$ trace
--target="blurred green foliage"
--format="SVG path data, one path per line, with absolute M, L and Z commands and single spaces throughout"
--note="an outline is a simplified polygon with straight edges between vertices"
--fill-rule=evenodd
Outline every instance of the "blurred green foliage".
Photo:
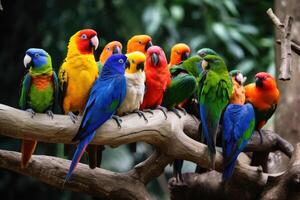
M 142 0 L 138 1 L 112 0 L 66 0 L 62 1 L 54 0 L 41 1 L 37 0 L 26 1 L 24 0 L 14 1 L 2 0 L 4 11 L 0 12 L 0 42 L 1 46 L 0 53 L 0 86 L 1 90 L 0 97 L 0 102 L 16 107 L 18 101 L 20 80 L 25 72 L 22 64 L 24 53 L 29 47 L 37 47 L 44 48 L 52 57 L 53 65 L 57 71 L 66 54 L 68 39 L 77 31 L 84 28 L 92 28 L 97 30 L 101 45 L 95 54 L 97 60 L 102 49 L 107 42 L 114 40 L 118 40 L 122 42 L 125 50 L 127 39 L 136 34 L 148 34 L 152 36 L 154 44 L 162 46 L 168 57 L 171 46 L 178 42 L 186 42 L 191 48 L 193 53 L 203 47 L 212 48 L 224 56 L 230 69 L 238 68 L 248 76 L 250 81 L 255 72 L 267 70 L 274 73 L 274 58 L 272 24 L 265 13 L 268 7 L 272 7 L 273 1 L 245 0 Z M 87 195 L 73 193 L 56 189 L 37 182 L 30 178 L 2 170 L 0 170 L 0 194 L 11 199 L 18 199 L 25 196 L 31 196 L 31 199 L 89 199 Z M 152 148 L 147 145 L 139 144 L 139 152 L 134 158 L 125 147 L 105 151 L 103 166 L 114 171 L 125 171 L 131 168 L 135 162 L 141 161 L 148 155 Z M 166 183 L 161 180 L 152 182 L 149 187 L 155 199 L 168 199 L 166 192 Z M 52 155 L 61 155 L 61 150 L 60 146 L 40 144 L 37 153 Z M 0 148 L 4 149 L 19 150 L 19 141 L 0 137 Z M 191 170 L 191 164 L 186 164 L 185 170 Z M 166 173 L 169 178 L 171 171 L 168 167 Z

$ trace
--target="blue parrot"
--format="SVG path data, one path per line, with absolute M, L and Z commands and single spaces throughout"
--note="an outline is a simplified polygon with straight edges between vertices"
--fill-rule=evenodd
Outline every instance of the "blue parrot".
M 104 65 L 100 76 L 95 82 L 90 92 L 88 101 L 85 108 L 83 116 L 79 129 L 76 135 L 71 141 L 79 141 L 77 148 L 73 157 L 71 165 L 64 182 L 68 181 L 87 146 L 91 141 L 94 137 L 97 128 L 98 128 L 108 120 L 113 117 L 113 115 L 117 110 L 125 98 L 126 94 L 126 79 L 124 75 L 125 69 L 125 64 L 127 60 L 126 56 L 122 54 L 115 54 L 108 58 Z
M 239 154 L 242 152 L 252 135 L 255 127 L 255 115 L 254 110 L 252 104 L 248 103 L 243 105 L 239 104 L 229 104 L 226 109 L 224 113 L 223 122 L 223 155 L 224 159 L 223 180 L 226 181 L 231 177 L 233 173 L 235 164 Z

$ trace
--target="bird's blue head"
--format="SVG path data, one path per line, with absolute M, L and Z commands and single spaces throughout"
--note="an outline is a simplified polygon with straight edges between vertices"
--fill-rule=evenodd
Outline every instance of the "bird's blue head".
M 24 59 L 24 64 L 25 68 L 31 68 L 31 70 L 40 70 L 44 69 L 47 70 L 48 68 L 52 68 L 52 64 L 50 55 L 44 50 L 43 49 L 35 48 L 31 48 L 27 50 Z
M 114 55 L 110 56 L 104 64 L 103 68 L 101 72 L 101 77 L 106 76 L 118 74 L 122 74 L 122 76 L 125 72 L 125 65 L 127 61 L 127 57 L 123 54 L 112 54 Z

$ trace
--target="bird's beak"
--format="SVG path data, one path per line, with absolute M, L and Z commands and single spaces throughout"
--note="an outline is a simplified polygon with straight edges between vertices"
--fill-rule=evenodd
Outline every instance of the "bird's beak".
M 130 64 L 129 60 L 126 60 L 125 67 L 125 69 L 130 69 Z
M 26 68 L 28 68 L 31 64 L 30 63 L 32 62 L 32 58 L 28 55 L 26 54 L 23 61 L 25 69 Z
M 259 87 L 263 87 L 263 83 L 262 79 L 258 78 L 256 78 L 255 83 L 256 86 Z
M 97 35 L 96 35 L 90 39 L 91 44 L 94 48 L 96 50 L 98 48 L 99 42 Z
M 121 48 L 119 46 L 115 46 L 113 49 L 113 54 L 121 54 L 122 52 L 121 53 Z
M 153 66 L 157 66 L 159 62 L 158 55 L 155 53 L 154 52 L 151 56 L 152 63 L 155 65 Z
M 183 53 L 181 56 L 181 60 L 183 61 L 187 59 L 189 55 L 189 53 L 187 52 Z
M 139 70 L 143 71 L 144 69 L 144 63 L 142 62 L 138 64 L 136 68 L 138 70 Z
M 154 45 L 152 43 L 150 40 L 146 45 L 145 47 L 145 51 L 149 50 L 147 49 Z
M 206 69 L 208 65 L 208 62 L 207 61 L 203 59 L 201 63 L 201 68 L 202 66 L 203 70 L 207 70 Z

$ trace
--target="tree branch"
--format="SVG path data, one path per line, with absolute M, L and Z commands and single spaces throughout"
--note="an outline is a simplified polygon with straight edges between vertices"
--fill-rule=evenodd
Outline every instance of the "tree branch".
M 279 79 L 284 81 L 286 80 L 290 80 L 291 78 L 291 69 L 290 69 L 292 61 L 291 46 L 291 32 L 293 20 L 294 19 L 290 16 L 286 16 L 284 24 L 283 24 L 273 12 L 271 8 L 267 9 L 267 13 L 277 28 L 282 32 L 281 43 L 281 61 Z

